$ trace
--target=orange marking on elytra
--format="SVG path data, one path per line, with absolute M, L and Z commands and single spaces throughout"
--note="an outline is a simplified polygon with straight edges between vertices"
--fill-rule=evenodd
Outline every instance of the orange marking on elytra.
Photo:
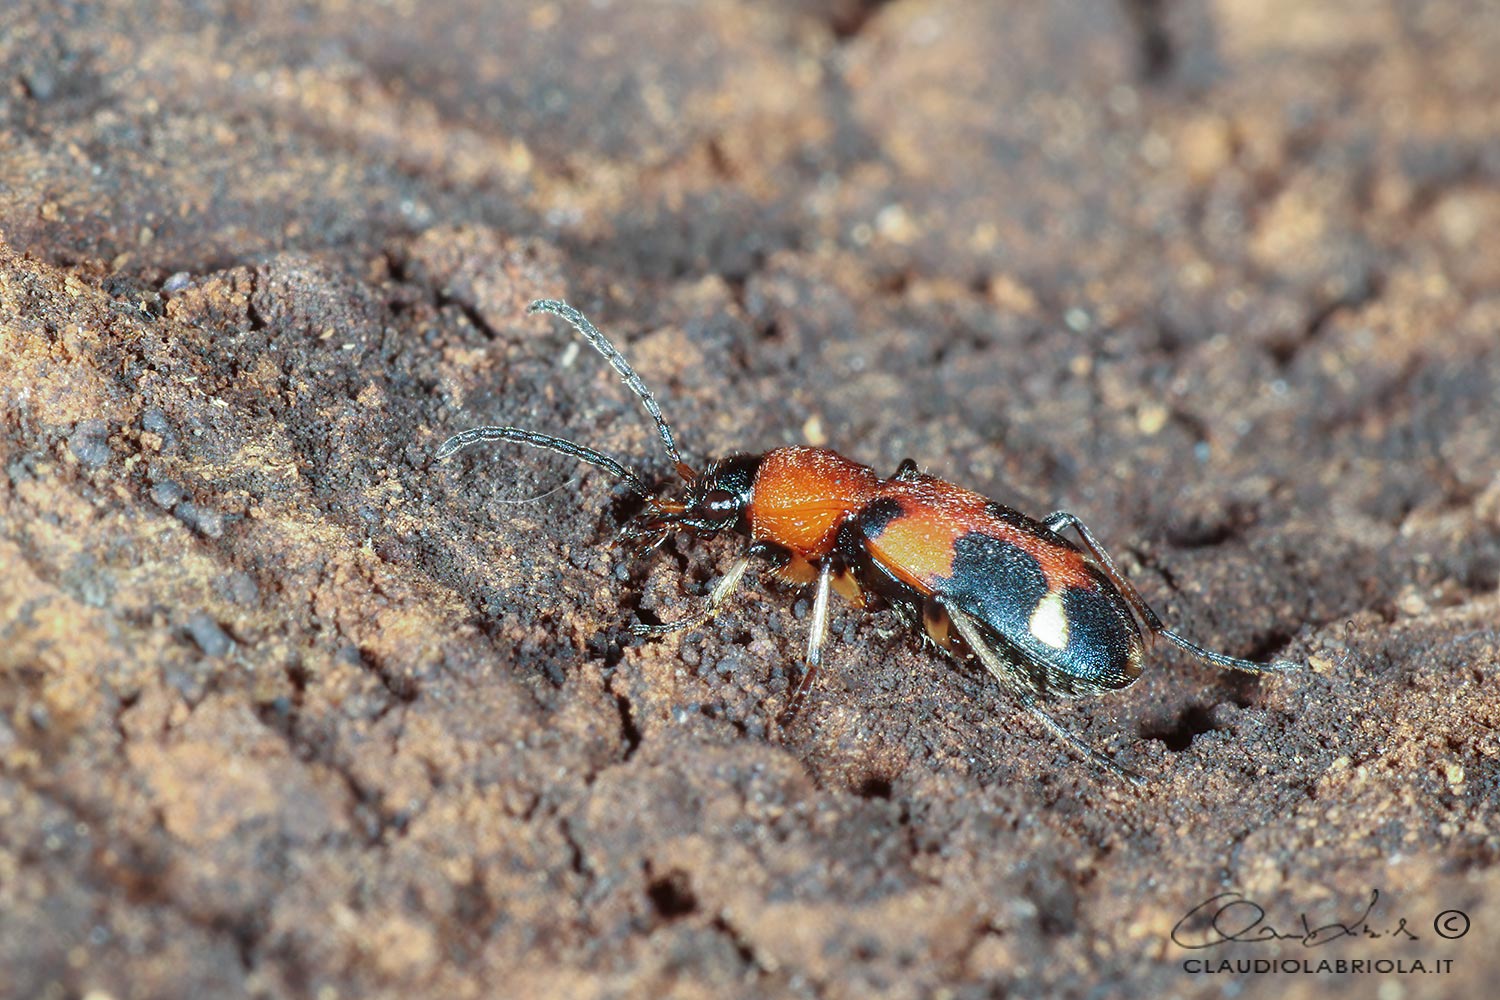
M 902 581 L 930 593 L 939 580 L 952 577 L 955 543 L 967 533 L 977 532 L 1013 546 L 1037 560 L 1050 591 L 1073 586 L 1090 588 L 1096 585 L 1084 555 L 1067 542 L 1055 543 L 993 515 L 987 497 L 935 478 L 927 477 L 914 481 L 887 481 L 880 484 L 874 497 L 896 499 L 902 506 L 902 515 L 889 523 L 881 534 L 869 544 L 871 552 Z

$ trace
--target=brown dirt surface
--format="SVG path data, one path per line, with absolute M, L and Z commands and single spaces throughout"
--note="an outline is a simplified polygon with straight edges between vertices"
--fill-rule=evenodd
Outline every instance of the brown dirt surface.
M 1500 460 L 1500 6 L 1481 0 L 1155 0 L 947 3 L 938 0 L 539 4 L 15 0 L 0 15 L 0 997 L 1268 997 L 1484 995 L 1500 971 L 1480 943 L 1500 929 Z M 807 595 L 758 582 L 710 627 L 662 641 L 633 639 L 627 625 L 696 609 L 737 543 L 676 538 L 646 561 L 609 542 L 635 506 L 608 477 L 550 455 L 496 446 L 434 463 L 445 436 L 476 423 L 516 423 L 584 440 L 663 478 L 667 468 L 634 399 L 556 320 L 523 312 L 536 297 L 568 297 L 616 339 L 658 393 L 691 459 L 813 440 L 889 471 L 903 458 L 1037 515 L 1061 507 L 1083 516 L 1170 625 L 1218 650 L 1303 665 L 1285 676 L 1229 675 L 1163 646 L 1126 692 L 1053 708 L 1063 723 L 1150 780 L 1139 793 L 1072 755 L 981 673 L 923 649 L 891 613 L 836 605 L 825 672 L 798 720 L 775 726 L 806 640 Z M 1242 892 L 1289 941 L 1219 941 L 1185 913 L 1222 892 Z M 1233 968 L 1257 959 L 1304 963 L 1312 974 Z M 1446 972 L 1405 973 L 1349 964 L 1400 960 Z M 1220 922 L 1254 935 L 1245 901 Z

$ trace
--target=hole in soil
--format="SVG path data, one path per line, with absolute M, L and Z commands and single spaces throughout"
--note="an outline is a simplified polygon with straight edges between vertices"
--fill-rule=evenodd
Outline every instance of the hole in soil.
M 843 2 L 832 4 L 827 15 L 828 23 L 836 38 L 847 40 L 857 36 L 879 9 L 887 4 L 891 0 L 843 0 Z
M 1212 708 L 1199 705 L 1189 705 L 1181 711 L 1174 722 L 1157 728 L 1149 726 L 1143 728 L 1141 735 L 1143 739 L 1153 739 L 1162 741 L 1170 752 L 1178 753 L 1187 750 L 1195 736 L 1217 729 L 1212 720 Z
M 674 870 L 648 883 L 647 894 L 655 912 L 664 920 L 672 920 L 691 914 L 697 910 L 698 902 L 692 890 L 686 873 L 679 870 Z

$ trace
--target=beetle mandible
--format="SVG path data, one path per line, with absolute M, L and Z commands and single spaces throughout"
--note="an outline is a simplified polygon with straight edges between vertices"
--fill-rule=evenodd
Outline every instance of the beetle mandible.
M 616 347 L 580 312 L 560 300 L 533 301 L 527 313 L 547 312 L 561 318 L 602 355 L 644 406 L 686 490 L 682 500 L 664 499 L 623 463 L 580 443 L 513 426 L 480 426 L 452 436 L 435 454 L 441 461 L 480 441 L 508 441 L 561 453 L 612 474 L 646 502 L 621 531 L 622 537 L 649 553 L 680 529 L 703 537 L 731 531 L 749 537 L 749 545 L 712 588 L 700 612 L 670 623 L 631 625 L 637 635 L 658 636 L 700 627 L 716 615 L 757 558 L 785 583 L 815 587 L 805 666 L 780 717 L 784 722 L 796 713 L 818 672 L 827 635 L 829 593 L 834 590 L 857 606 L 884 601 L 951 657 L 977 659 L 1035 719 L 1082 755 L 1138 786 L 1144 781 L 1061 726 L 1038 703 L 1045 696 L 1071 697 L 1122 689 L 1139 677 L 1148 643 L 1158 636 L 1218 667 L 1258 673 L 1286 670 L 1290 662 L 1258 663 L 1207 650 L 1164 626 L 1083 522 L 1070 513 L 1056 512 L 1039 521 L 981 495 L 923 472 L 909 458 L 888 478 L 827 448 L 786 445 L 761 454 L 736 454 L 711 462 L 700 473 L 684 461 L 656 399 Z M 1081 546 L 1061 534 L 1071 528 Z

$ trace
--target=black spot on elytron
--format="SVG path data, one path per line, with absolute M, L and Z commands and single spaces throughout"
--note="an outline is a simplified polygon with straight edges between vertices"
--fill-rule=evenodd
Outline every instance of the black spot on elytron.
M 1031 632 L 1030 621 L 1039 601 L 1048 593 L 1044 573 L 1035 558 L 1015 546 L 982 533 L 970 532 L 956 541 L 952 576 L 936 582 L 933 590 L 945 600 L 972 615 L 1037 666 L 1037 688 L 1063 694 L 1124 687 L 1134 680 L 1130 653 L 1140 642 L 1138 630 L 1123 600 L 1102 576 L 1094 573 L 1093 587 L 1068 587 L 1062 593 L 1063 613 L 1069 627 L 1068 643 L 1061 651 L 1038 640 Z
M 1140 642 L 1138 629 L 1123 600 L 1114 589 L 1101 580 L 1091 589 L 1068 587 L 1063 592 L 1063 607 L 1069 626 L 1069 638 L 1066 648 L 1056 654 L 1057 661 L 1072 676 L 1090 685 L 1112 689 L 1123 687 L 1135 679 L 1135 673 L 1131 668 L 1131 651 Z
M 1008 542 L 979 532 L 968 532 L 955 541 L 951 576 L 934 582 L 934 592 L 975 617 L 1007 639 L 1028 650 L 1038 645 L 1030 636 L 1029 621 L 1037 603 L 1048 590 L 1041 566 L 1034 557 Z
M 861 532 L 867 540 L 877 540 L 890 523 L 900 517 L 903 512 L 900 502 L 894 498 L 884 497 L 872 501 L 859 510 L 856 516 Z
M 1049 542 L 1060 543 L 1070 548 L 1074 547 L 1064 539 L 1060 538 L 1038 521 L 1016 510 L 994 501 L 988 501 L 985 508 L 987 516 L 1027 534 L 1040 537 Z

